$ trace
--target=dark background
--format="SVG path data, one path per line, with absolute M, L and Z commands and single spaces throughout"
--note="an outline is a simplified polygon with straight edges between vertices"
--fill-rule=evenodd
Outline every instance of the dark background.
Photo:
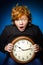
M 26 5 L 30 10 L 32 14 L 32 23 L 39 26 L 39 27 L 43 34 L 43 0 L 0 0 L 0 35 L 7 24 L 8 25 L 11 24 L 11 11 L 14 6 L 18 3 L 20 5 Z M 0 65 L 3 63 L 6 56 L 7 55 L 0 52 Z

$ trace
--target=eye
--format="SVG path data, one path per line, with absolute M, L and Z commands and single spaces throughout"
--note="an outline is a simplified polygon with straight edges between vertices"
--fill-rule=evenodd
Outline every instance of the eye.
M 17 22 L 19 22 L 19 20 L 14 21 Z
M 26 19 L 22 19 L 22 21 L 26 21 Z

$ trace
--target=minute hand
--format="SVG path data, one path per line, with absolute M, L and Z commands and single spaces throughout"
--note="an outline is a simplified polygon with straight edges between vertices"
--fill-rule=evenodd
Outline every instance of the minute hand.
M 20 48 L 22 47 L 16 46 L 23 51 L 29 50 L 33 48 L 24 49 Z

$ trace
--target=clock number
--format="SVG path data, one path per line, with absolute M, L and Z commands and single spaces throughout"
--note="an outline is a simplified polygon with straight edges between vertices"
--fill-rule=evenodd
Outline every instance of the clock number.
M 24 57 L 21 59 L 24 60 Z
M 28 54 L 31 55 L 31 53 Z
M 28 40 L 27 43 L 28 45 Z
M 27 58 L 28 60 L 28 55 Z
M 17 56 L 17 53 L 15 53 L 15 56 Z
M 20 44 L 20 42 L 17 43 Z
M 14 47 L 16 48 L 18 46 L 15 45 Z
M 17 57 L 20 59 L 20 56 Z
M 22 44 L 23 43 L 26 41 L 22 40 Z

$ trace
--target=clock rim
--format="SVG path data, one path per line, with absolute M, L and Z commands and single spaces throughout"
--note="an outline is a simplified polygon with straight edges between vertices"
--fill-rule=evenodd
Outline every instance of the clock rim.
M 22 39 L 24 39 L 29 41 L 34 45 L 35 44 L 33 40 L 29 37 L 25 36 L 20 36 L 18 37 L 13 39 L 13 41 L 11 42 L 13 45 L 18 41 Z M 21 61 L 15 58 L 12 51 L 11 53 L 10 51 L 10 55 L 13 60 L 18 63 L 24 64 L 32 61 L 32 58 L 33 60 L 36 54 L 34 51 L 34 53 L 30 60 L 25 61 Z

